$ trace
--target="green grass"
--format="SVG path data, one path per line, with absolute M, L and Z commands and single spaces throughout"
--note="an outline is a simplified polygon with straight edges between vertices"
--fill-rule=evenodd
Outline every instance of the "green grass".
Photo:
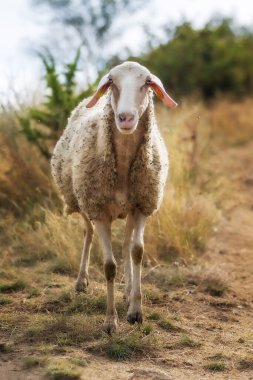
M 12 300 L 8 298 L 4 297 L 0 297 L 0 305 L 7 305 L 12 303 Z
M 170 321 L 166 319 L 163 319 L 158 322 L 158 326 L 167 331 L 179 331 L 181 330 L 180 327 L 177 326 Z
M 147 316 L 148 321 L 149 320 L 156 321 L 161 320 L 162 317 L 161 313 L 157 312 L 153 312 L 151 313 Z
M 179 340 L 171 344 L 167 345 L 167 348 L 174 350 L 174 349 L 193 348 L 193 349 L 201 347 L 203 343 L 199 341 L 188 335 L 182 335 L 179 339 Z
M 148 288 L 146 285 L 143 291 L 143 295 L 147 302 L 151 303 L 152 304 L 158 304 L 161 302 L 162 298 L 162 294 L 159 289 L 153 288 L 155 287 L 149 286 Z
M 220 360 L 215 360 L 210 362 L 204 367 L 210 371 L 215 372 L 222 372 L 226 370 L 226 366 L 224 362 Z
M 8 293 L 15 292 L 23 290 L 27 287 L 27 285 L 25 281 L 19 279 L 13 282 L 4 283 L 0 284 L 0 292 L 4 293 Z
M 105 347 L 105 352 L 107 356 L 113 359 L 119 360 L 123 360 L 131 358 L 134 354 L 135 351 L 139 349 L 140 342 L 141 338 L 141 333 L 139 332 L 135 332 L 137 333 L 133 333 L 123 336 L 119 335 L 115 335 L 110 338 L 106 340 Z
M 86 367 L 88 365 L 88 361 L 86 359 L 79 357 L 73 357 L 69 359 L 71 363 L 73 363 L 75 365 L 82 367 Z
M 21 267 L 28 268 L 33 267 L 37 264 L 43 262 L 48 261 L 52 259 L 55 259 L 55 255 L 54 252 L 50 251 L 50 249 L 46 249 L 41 251 L 37 248 L 33 246 L 31 247 L 27 247 L 27 250 L 25 245 L 20 243 L 19 252 L 20 256 L 16 259 L 14 263 L 16 267 Z M 34 210 L 34 215 L 30 215 L 30 219 L 35 218 L 37 222 L 42 218 L 43 221 L 43 217 L 40 215 L 35 213 L 35 211 Z M 30 228 L 34 221 L 30 220 L 29 220 L 28 224 Z M 25 228 L 23 223 L 20 222 L 22 226 L 22 228 Z M 22 235 L 22 230 L 18 232 Z M 29 232 L 31 233 L 34 231 L 32 230 Z
M 149 335 L 153 330 L 153 328 L 152 324 L 148 323 L 143 323 L 140 327 L 140 331 L 144 333 L 145 335 Z
M 130 358 L 133 354 L 133 346 L 134 346 L 133 342 L 125 340 L 119 340 L 113 342 L 109 345 L 108 346 L 105 351 L 108 357 L 119 360 L 122 360 Z
M 159 349 L 159 342 L 151 331 L 148 334 L 140 329 L 139 331 L 134 331 L 125 335 L 120 335 L 116 334 L 111 337 L 106 338 L 103 344 L 102 343 L 102 348 L 108 357 L 117 360 L 125 360 L 130 359 L 134 356 L 139 355 L 144 355 L 150 353 L 154 350 Z
M 188 335 L 183 335 L 180 340 L 179 342 L 179 346 L 182 347 L 196 348 L 202 346 L 202 343 L 198 340 L 195 339 Z
M 52 364 L 47 367 L 46 372 L 46 378 L 50 379 L 51 380 L 77 380 L 81 379 L 81 369 L 72 364 L 68 360 L 64 359 L 59 359 Z
M 30 256 L 21 257 L 16 260 L 15 262 L 15 266 L 20 267 L 34 267 L 38 260 L 37 256 L 30 255 Z
M 50 270 L 54 273 L 64 275 L 74 275 L 76 271 L 75 270 L 71 264 L 66 260 L 65 260 L 62 258 L 55 258 L 50 266 Z
M 8 353 L 12 351 L 13 350 L 13 346 L 7 343 L 1 343 L 0 341 L 0 353 Z
M 43 356 L 32 355 L 32 356 L 25 357 L 23 360 L 23 367 L 26 369 L 28 369 L 36 367 L 42 367 L 46 364 L 47 360 L 47 358 Z

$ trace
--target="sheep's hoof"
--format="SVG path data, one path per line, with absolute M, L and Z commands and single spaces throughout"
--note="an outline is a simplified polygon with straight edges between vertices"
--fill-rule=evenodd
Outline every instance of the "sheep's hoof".
M 138 311 L 136 312 L 132 312 L 127 315 L 127 321 L 131 324 L 133 325 L 135 322 L 140 323 L 142 323 L 143 322 L 142 311 Z
M 86 279 L 79 281 L 81 280 L 77 280 L 76 284 L 75 285 L 75 290 L 78 292 L 87 292 L 88 282 L 89 281 L 85 278 Z
M 111 335 L 116 332 L 118 324 L 118 320 L 117 316 L 108 316 L 110 317 L 106 317 L 106 319 L 104 323 L 102 328 L 104 332 L 105 332 L 109 335 Z

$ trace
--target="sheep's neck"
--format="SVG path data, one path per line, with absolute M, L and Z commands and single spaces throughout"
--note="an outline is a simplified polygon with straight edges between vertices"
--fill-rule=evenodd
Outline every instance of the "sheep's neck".
M 113 130 L 113 138 L 115 153 L 116 161 L 117 179 L 116 190 L 128 194 L 129 177 L 130 169 L 131 165 L 135 158 L 143 136 L 143 129 L 140 125 L 133 133 L 129 135 L 125 135 L 119 132 L 115 126 Z

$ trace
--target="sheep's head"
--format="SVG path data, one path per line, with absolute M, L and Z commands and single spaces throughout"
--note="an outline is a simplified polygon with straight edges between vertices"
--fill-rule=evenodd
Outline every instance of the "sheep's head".
M 132 133 L 137 127 L 140 118 L 148 107 L 150 87 L 155 92 L 157 96 L 163 100 L 165 104 L 173 108 L 177 106 L 177 104 L 166 92 L 160 79 L 150 73 L 148 69 L 138 63 L 132 62 L 126 62 L 115 67 L 101 79 L 96 92 L 92 98 L 86 106 L 88 108 L 93 107 L 101 96 L 106 92 L 109 87 L 111 88 L 111 103 L 115 116 L 115 122 L 119 131 L 126 134 Z

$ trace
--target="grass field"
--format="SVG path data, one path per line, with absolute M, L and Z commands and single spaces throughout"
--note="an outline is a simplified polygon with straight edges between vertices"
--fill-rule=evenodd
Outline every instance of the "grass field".
M 126 306 L 123 300 L 123 271 L 121 249 L 124 221 L 114 222 L 113 245 L 118 264 L 116 302 L 120 322 L 118 333 L 110 338 L 101 331 L 106 305 L 106 295 L 101 252 L 96 238 L 91 252 L 90 286 L 88 294 L 75 294 L 74 282 L 77 275 L 83 236 L 82 220 L 78 215 L 66 216 L 63 211 L 63 205 L 52 183 L 48 162 L 21 136 L 15 114 L 2 114 L 0 121 L 0 320 L 0 377 L 4 379 L 16 379 L 14 371 L 19 370 L 19 379 L 41 379 L 45 377 L 49 379 L 155 379 L 156 375 L 185 379 L 217 378 L 234 378 L 247 379 L 253 368 L 252 351 L 253 334 L 250 325 L 250 311 L 252 307 L 250 288 L 250 269 L 252 265 L 252 197 L 253 174 L 252 170 L 253 100 L 247 99 L 240 103 L 222 100 L 208 106 L 185 101 L 176 111 L 170 112 L 158 106 L 158 121 L 170 153 L 171 169 L 163 204 L 159 212 L 149 220 L 145 235 L 145 256 L 143 265 L 144 325 L 130 327 L 126 321 Z

